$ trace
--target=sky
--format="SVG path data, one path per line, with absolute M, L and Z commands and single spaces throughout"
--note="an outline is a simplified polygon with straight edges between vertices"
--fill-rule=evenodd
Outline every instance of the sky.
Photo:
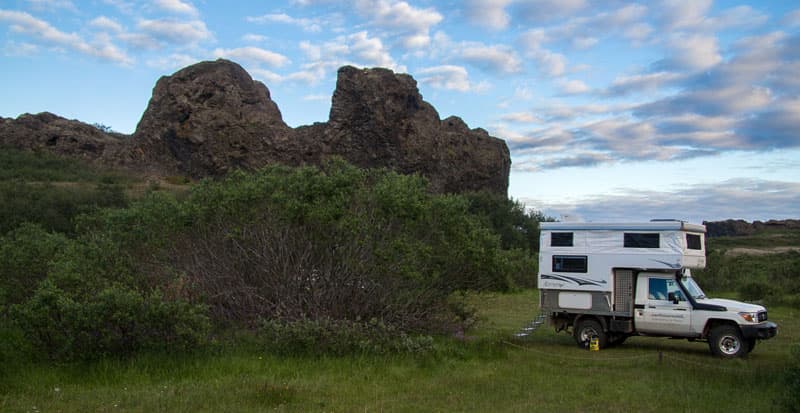
M 648 1 L 530 0 L 403 1 L 375 0 L 214 1 L 210 0 L 0 0 L 0 117 L 47 111 L 72 119 L 105 125 L 124 133 L 133 133 L 158 78 L 200 61 L 227 58 L 240 64 L 256 79 L 266 84 L 289 126 L 326 122 L 339 66 L 384 67 L 414 76 L 424 99 L 434 105 L 442 118 L 458 115 L 472 128 L 481 127 L 507 142 L 513 159 L 508 194 L 528 207 L 558 219 L 613 222 L 671 218 L 697 222 L 730 219 L 758 220 L 800 218 L 800 2 L 681 0 Z

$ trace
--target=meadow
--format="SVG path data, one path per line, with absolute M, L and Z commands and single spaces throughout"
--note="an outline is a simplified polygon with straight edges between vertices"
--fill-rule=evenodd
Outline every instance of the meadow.
M 462 339 L 438 336 L 432 352 L 417 354 L 325 356 L 275 356 L 243 341 L 204 352 L 174 356 L 145 354 L 126 359 L 105 359 L 91 362 L 58 364 L 42 363 L 20 365 L 4 380 L 0 397 L 0 411 L 17 412 L 51 411 L 72 412 L 105 411 L 136 412 L 166 411 L 175 412 L 261 411 L 324 412 L 425 412 L 430 411 L 587 412 L 632 411 L 651 412 L 780 411 L 785 397 L 787 366 L 797 365 L 789 350 L 800 342 L 797 309 L 784 307 L 770 308 L 771 319 L 781 326 L 778 337 L 760 343 L 747 359 L 722 360 L 711 357 L 705 343 L 653 338 L 632 337 L 623 346 L 592 352 L 578 348 L 570 336 L 543 328 L 524 341 L 512 340 L 511 334 L 535 314 L 537 295 L 535 289 L 509 294 L 475 294 L 469 299 L 477 308 L 481 321 Z

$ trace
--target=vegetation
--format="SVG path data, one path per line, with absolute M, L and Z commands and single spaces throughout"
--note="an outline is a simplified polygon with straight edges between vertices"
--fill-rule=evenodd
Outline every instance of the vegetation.
M 660 412 L 689 411 L 780 411 L 784 398 L 796 400 L 798 392 L 787 386 L 786 365 L 791 359 L 792 344 L 800 340 L 797 308 L 771 307 L 771 318 L 783 327 L 779 336 L 763 343 L 746 359 L 720 360 L 708 356 L 707 345 L 685 341 L 638 337 L 631 338 L 622 346 L 595 352 L 578 350 L 570 336 L 544 328 L 526 341 L 508 341 L 508 337 L 532 315 L 538 301 L 535 290 L 521 292 L 469 294 L 468 301 L 478 309 L 479 322 L 464 341 L 435 337 L 431 350 L 420 353 L 369 354 L 355 353 L 341 356 L 277 354 L 257 342 L 238 337 L 234 343 L 221 343 L 212 350 L 179 355 L 139 354 L 129 359 L 107 358 L 90 362 L 58 364 L 34 363 L 10 373 L 10 377 L 0 383 L 0 410 L 11 412 L 38 411 L 234 411 L 249 412 L 273 410 L 291 412 L 352 411 L 487 411 L 576 412 L 637 411 Z
M 595 353 L 579 352 L 570 336 L 543 329 L 527 342 L 508 339 L 537 312 L 535 283 L 539 222 L 548 219 L 510 199 L 482 193 L 457 196 L 430 194 L 425 179 L 381 170 L 362 170 L 336 160 L 320 168 L 271 167 L 251 173 L 235 172 L 223 179 L 196 183 L 189 192 L 172 193 L 171 187 L 189 182 L 180 176 L 152 183 L 95 170 L 75 162 L 0 148 L 0 331 L 0 411 L 221 411 L 355 411 L 617 411 L 796 410 L 800 364 L 797 312 L 800 253 L 789 250 L 763 255 L 739 254 L 737 249 L 800 246 L 795 232 L 708 240 L 708 268 L 695 274 L 707 292 L 770 303 L 770 318 L 782 326 L 779 336 L 763 343 L 746 359 L 725 361 L 709 358 L 705 344 L 635 337 L 622 346 Z
M 707 268 L 694 273 L 706 291 L 737 291 L 743 299 L 750 301 L 760 301 L 774 305 L 779 304 L 800 305 L 800 251 L 788 249 L 800 247 L 800 231 L 764 231 L 751 236 L 712 238 L 707 240 Z
M 23 207 L 9 209 L 14 227 L 0 238 L 4 276 L 0 281 L 0 308 L 5 329 L 24 342 L 19 348 L 31 349 L 32 357 L 60 360 L 93 359 L 109 356 L 128 356 L 143 351 L 200 349 L 229 331 L 249 330 L 274 349 L 303 351 L 325 341 L 330 353 L 344 353 L 357 349 L 379 352 L 427 347 L 430 335 L 462 330 L 472 321 L 455 291 L 508 291 L 516 287 L 515 280 L 532 279 L 536 268 L 525 236 L 514 238 L 513 229 L 505 229 L 506 248 L 487 220 L 490 210 L 474 215 L 475 204 L 468 197 L 430 194 L 425 179 L 382 170 L 366 171 L 336 160 L 322 168 L 270 167 L 254 173 L 234 172 L 222 180 L 201 182 L 185 197 L 150 190 L 137 200 L 100 205 L 69 197 L 87 208 L 75 210 L 44 197 L 41 204 L 58 212 L 58 226 L 46 217 L 23 212 Z M 536 223 L 514 203 L 499 204 L 514 212 L 515 225 L 531 234 Z M 56 163 L 56 167 L 66 171 L 72 166 Z M 35 198 L 43 194 L 31 186 Z M 495 218 L 492 225 L 507 225 Z M 68 186 L 71 196 L 80 192 Z

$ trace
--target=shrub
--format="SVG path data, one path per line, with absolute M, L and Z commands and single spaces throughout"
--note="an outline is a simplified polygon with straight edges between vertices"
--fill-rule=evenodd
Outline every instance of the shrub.
M 259 336 L 269 352 L 285 355 L 308 355 L 383 354 L 400 352 L 418 354 L 430 352 L 433 348 L 433 340 L 430 336 L 420 335 L 409 335 L 373 319 L 368 322 L 356 322 L 323 318 L 316 320 L 301 320 L 293 322 L 263 321 L 259 329 Z
M 772 298 L 776 292 L 774 288 L 768 284 L 760 281 L 750 281 L 739 286 L 738 291 L 741 298 L 746 301 L 759 301 Z
M 3 306 L 22 302 L 30 297 L 41 281 L 46 277 L 54 257 L 68 245 L 68 239 L 60 234 L 47 232 L 37 225 L 31 224 L 24 224 L 10 232 L 4 237 L 0 237 L 0 313 L 2 313 Z
M 55 286 L 52 282 L 45 281 L 30 300 L 11 309 L 17 323 L 35 349 L 56 360 L 91 359 L 109 355 L 124 356 L 143 350 L 182 351 L 194 348 L 205 341 L 211 326 L 201 307 L 178 301 L 172 302 L 164 300 L 159 294 L 146 295 L 121 286 L 109 287 L 92 296 L 76 296 Z

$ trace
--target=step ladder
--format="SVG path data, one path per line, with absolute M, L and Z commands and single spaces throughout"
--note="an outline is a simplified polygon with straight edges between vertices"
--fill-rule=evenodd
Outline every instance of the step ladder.
M 538 328 L 546 323 L 550 312 L 541 312 L 529 323 L 518 332 L 513 335 L 517 338 L 524 338 L 529 336 L 533 334 Z

